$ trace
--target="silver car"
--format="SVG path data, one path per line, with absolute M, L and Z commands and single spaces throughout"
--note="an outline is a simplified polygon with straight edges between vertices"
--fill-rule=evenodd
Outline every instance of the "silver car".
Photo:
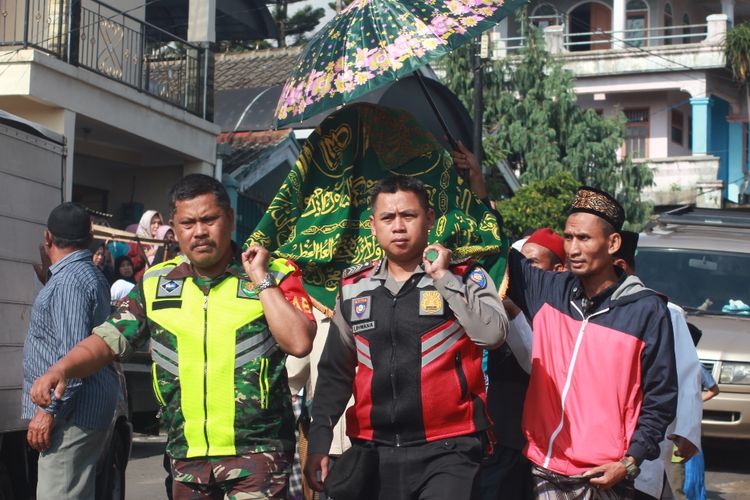
M 702 330 L 703 335 L 697 347 L 701 362 L 712 374 L 722 391 L 718 396 L 705 403 L 702 428 L 704 437 L 750 439 L 750 212 L 683 208 L 663 214 L 647 231 L 641 234 L 636 258 L 637 274 L 648 287 L 666 294 L 671 301 L 683 307 L 688 314 L 688 322 Z

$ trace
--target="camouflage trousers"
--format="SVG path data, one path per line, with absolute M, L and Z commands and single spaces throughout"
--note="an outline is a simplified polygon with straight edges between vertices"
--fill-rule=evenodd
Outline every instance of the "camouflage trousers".
M 292 452 L 265 452 L 229 457 L 213 457 L 190 459 L 172 459 L 171 463 L 174 480 L 173 485 L 173 500 L 193 500 L 204 499 L 229 500 L 285 499 L 292 459 Z

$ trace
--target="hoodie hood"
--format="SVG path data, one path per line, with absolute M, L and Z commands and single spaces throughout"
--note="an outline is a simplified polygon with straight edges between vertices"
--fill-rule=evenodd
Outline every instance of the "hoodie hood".
M 646 287 L 638 277 L 634 275 L 629 275 L 613 293 L 610 299 L 610 308 L 618 305 L 631 303 L 644 297 L 655 295 L 662 299 L 666 305 L 667 301 L 665 297 L 651 289 Z

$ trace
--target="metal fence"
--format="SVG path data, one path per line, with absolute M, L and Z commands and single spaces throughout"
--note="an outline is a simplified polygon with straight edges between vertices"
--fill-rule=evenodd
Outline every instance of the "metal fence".
M 705 40 L 707 32 L 707 24 L 695 24 L 663 27 L 626 29 L 621 31 L 597 31 L 582 33 L 566 33 L 563 45 L 567 50 L 598 50 L 611 48 L 612 44 L 618 42 L 624 46 L 637 48 L 646 47 L 699 43 Z
M 191 44 L 159 28 L 97 0 L 0 0 L 0 46 L 31 47 L 41 50 L 69 63 L 85 68 L 166 101 L 199 116 L 207 117 L 208 53 L 206 48 Z
M 563 46 L 566 51 L 608 50 L 618 43 L 625 48 L 635 48 L 656 47 L 681 44 L 692 44 L 699 43 L 705 40 L 707 35 L 707 24 L 683 25 L 664 27 L 627 29 L 622 31 L 597 31 L 577 33 L 571 33 L 567 31 L 567 26 L 562 24 L 564 31 Z M 526 36 L 495 38 L 492 46 L 494 57 L 502 57 L 513 55 L 523 49 L 526 43 Z

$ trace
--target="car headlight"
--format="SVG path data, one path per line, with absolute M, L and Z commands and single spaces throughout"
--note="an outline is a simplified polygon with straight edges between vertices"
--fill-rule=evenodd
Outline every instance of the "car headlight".
M 726 384 L 737 384 L 750 385 L 750 363 L 723 362 L 721 368 L 719 383 Z

